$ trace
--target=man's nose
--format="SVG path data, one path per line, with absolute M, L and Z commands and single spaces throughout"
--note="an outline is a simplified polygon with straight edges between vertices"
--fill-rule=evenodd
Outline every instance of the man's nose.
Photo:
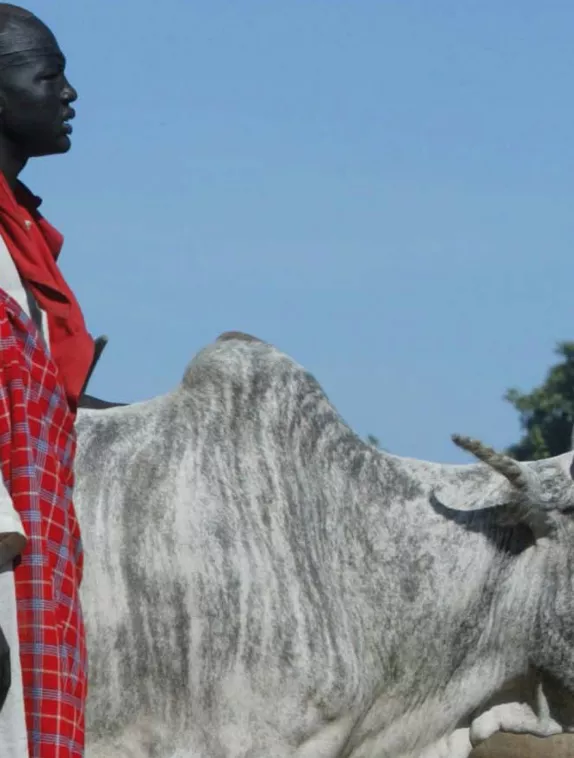
M 67 103 L 75 102 L 78 98 L 78 94 L 75 88 L 66 80 L 64 88 L 62 92 L 62 100 Z

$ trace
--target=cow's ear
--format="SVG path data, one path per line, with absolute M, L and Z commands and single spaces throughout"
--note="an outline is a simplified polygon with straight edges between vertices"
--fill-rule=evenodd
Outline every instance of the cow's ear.
M 516 529 L 526 527 L 536 540 L 551 537 L 558 529 L 557 517 L 551 512 L 530 508 L 514 498 L 508 487 L 500 486 L 473 499 L 466 499 L 462 502 L 453 501 L 453 491 L 446 493 L 436 490 L 431 494 L 430 503 L 435 511 L 444 518 L 459 524 L 469 531 L 487 532 L 493 528 Z
M 501 527 L 511 527 L 526 526 L 531 530 L 536 539 L 551 536 L 558 528 L 558 520 L 557 515 L 554 511 L 546 509 L 539 504 L 532 504 L 521 491 L 517 491 L 507 483 L 503 481 L 498 487 L 494 488 L 490 495 L 475 504 L 475 507 L 480 507 L 486 510 L 491 521 Z
M 524 463 L 517 461 L 506 455 L 500 454 L 477 440 L 453 434 L 454 443 L 471 453 L 503 477 L 500 486 L 496 485 L 489 498 L 494 509 L 492 516 L 499 524 L 512 526 L 523 524 L 528 526 L 537 538 L 549 536 L 560 530 L 560 518 L 574 508 L 574 488 L 572 480 L 572 470 L 564 456 L 549 460 Z
M 493 520 L 501 527 L 511 527 L 526 526 L 532 533 L 536 540 L 552 537 L 559 530 L 559 521 L 556 513 L 540 508 L 532 507 L 528 504 L 518 502 L 514 503 L 510 502 L 495 507 L 492 513 Z

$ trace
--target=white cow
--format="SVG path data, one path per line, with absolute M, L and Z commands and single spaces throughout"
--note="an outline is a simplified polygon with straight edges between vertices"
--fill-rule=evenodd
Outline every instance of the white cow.
M 465 437 L 455 441 L 484 462 L 476 465 L 449 466 L 392 456 L 365 444 L 341 419 L 315 380 L 290 358 L 260 341 L 230 339 L 213 344 L 195 356 L 177 390 L 154 400 L 120 408 L 82 411 L 79 415 L 76 502 L 84 537 L 86 565 L 83 593 L 90 659 L 87 758 L 380 758 L 400 756 L 466 758 L 472 747 L 499 729 L 549 735 L 573 728 L 570 695 L 574 694 L 574 492 L 571 474 L 572 454 L 528 464 L 516 463 Z M 530 688 L 523 704 L 508 687 Z

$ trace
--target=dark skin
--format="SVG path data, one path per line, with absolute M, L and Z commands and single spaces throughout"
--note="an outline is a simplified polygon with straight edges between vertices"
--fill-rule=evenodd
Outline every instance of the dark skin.
M 30 158 L 67 153 L 71 146 L 70 135 L 72 131 L 70 122 L 76 115 L 71 105 L 77 98 L 77 93 L 66 77 L 65 71 L 66 61 L 54 35 L 43 22 L 26 10 L 10 4 L 0 3 L 0 169 L 12 190 L 16 187 L 19 176 Z M 114 405 L 83 394 L 78 405 L 99 408 Z M 90 375 L 102 351 L 97 349 Z M 2 675 L 2 651 L 0 638 L 0 680 Z
M 75 112 L 71 105 L 77 98 L 77 93 L 68 80 L 65 73 L 65 58 L 52 32 L 38 19 L 26 11 L 15 6 L 0 3 L 0 169 L 11 187 L 15 187 L 19 175 L 30 158 L 67 153 L 71 146 L 70 135 L 72 130 L 69 121 L 74 118 Z
M 64 75 L 65 59 L 53 35 L 45 25 L 28 12 L 16 6 L 0 3 L 0 170 L 5 176 L 11 188 L 15 188 L 20 173 L 30 158 L 40 156 L 67 152 L 71 145 L 69 137 L 71 129 L 64 123 L 75 115 L 70 105 L 78 96 Z M 0 629 L 0 710 L 4 702 L 11 685 L 10 649 Z

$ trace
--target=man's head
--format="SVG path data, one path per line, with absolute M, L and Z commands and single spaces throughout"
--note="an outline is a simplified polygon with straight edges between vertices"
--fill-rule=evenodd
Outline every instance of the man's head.
M 71 128 L 68 122 L 75 115 L 70 105 L 77 97 L 77 93 L 67 80 L 64 72 L 65 59 L 52 32 L 32 13 L 11 4 L 0 3 L 0 150 L 9 149 L 25 162 L 28 158 L 67 152 L 70 147 Z

